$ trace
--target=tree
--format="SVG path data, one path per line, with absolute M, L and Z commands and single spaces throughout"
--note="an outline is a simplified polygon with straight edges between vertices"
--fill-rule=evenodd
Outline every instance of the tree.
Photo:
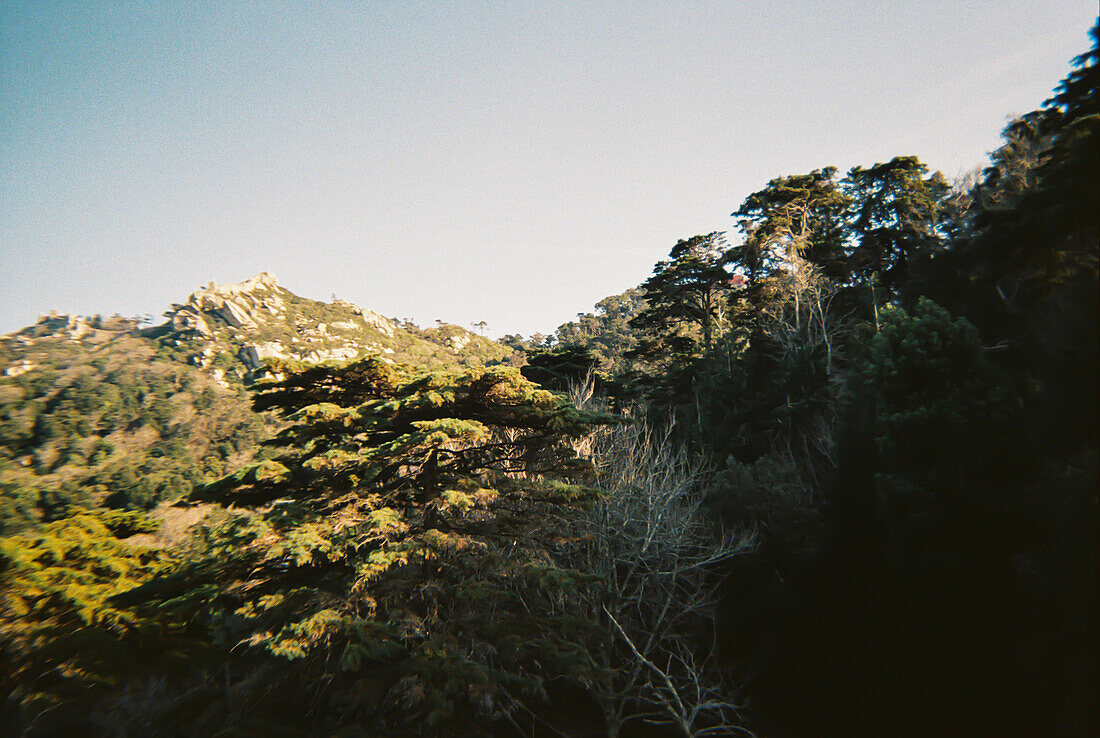
M 1013 120 L 1003 131 L 1004 143 L 990 155 L 990 165 L 983 171 L 984 177 L 977 187 L 977 198 L 981 208 L 993 211 L 1010 209 L 1016 206 L 1025 195 L 1034 188 L 1038 171 L 1047 159 L 1048 137 L 1044 131 L 1048 126 L 1049 114 L 1043 111 L 1034 111 Z
M 25 724 L 79 690 L 98 687 L 141 670 L 144 622 L 130 609 L 118 606 L 111 598 L 139 586 L 171 563 L 171 556 L 156 549 L 135 546 L 123 539 L 138 533 L 151 533 L 157 526 L 139 513 L 101 510 L 92 512 L 84 511 L 57 522 L 49 523 L 34 531 L 0 538 L 0 638 L 5 664 L 0 689 L 22 707 Z M 121 647 L 120 636 L 133 636 Z
M 1094 245 L 1097 231 L 1096 210 L 1100 197 L 1100 189 L 1095 174 L 1100 167 L 1100 20 L 1090 30 L 1093 47 L 1073 60 L 1075 67 L 1059 86 L 1054 97 L 1045 104 L 1052 115 L 1047 119 L 1046 131 L 1053 137 L 1048 160 L 1041 167 L 1039 174 L 1045 207 L 1057 210 L 1056 228 L 1061 227 L 1065 238 L 1075 230 L 1083 230 L 1080 240 L 1088 244 L 1090 234 Z
M 712 345 L 716 326 L 722 322 L 725 295 L 729 288 L 730 274 L 724 266 L 727 248 L 723 234 L 717 232 L 679 241 L 672 249 L 667 260 L 658 262 L 651 277 L 641 286 L 646 307 L 630 321 L 631 326 L 656 336 L 656 345 L 678 354 L 692 352 L 697 341 L 690 331 L 696 328 L 701 335 L 703 347 L 709 349 Z
M 826 167 L 807 174 L 781 177 L 769 181 L 765 188 L 748 196 L 732 217 L 740 217 L 739 225 L 745 235 L 744 243 L 730 253 L 754 280 L 781 263 L 796 265 L 801 259 L 819 265 L 829 277 L 839 278 L 844 276 L 843 251 L 846 235 L 844 217 L 850 199 L 838 186 L 835 167 Z
M 937 171 L 929 176 L 927 167 L 914 156 L 902 156 L 867 168 L 853 167 L 843 181 L 842 187 L 850 202 L 850 226 L 855 243 L 851 247 L 851 267 L 857 276 L 866 279 L 878 274 L 883 285 L 890 289 L 900 287 L 913 263 L 930 258 L 941 247 L 941 236 L 938 230 L 940 202 L 950 192 L 947 183 Z
M 577 320 L 559 326 L 556 332 L 556 340 L 558 344 L 583 346 L 599 360 L 599 369 L 613 375 L 626 371 L 630 364 L 625 355 L 637 346 L 638 339 L 629 322 L 646 307 L 641 291 L 634 287 L 620 294 L 609 296 L 599 301 L 592 313 L 578 314 Z
M 520 369 L 523 377 L 552 391 L 567 392 L 572 384 L 583 383 L 592 378 L 598 366 L 598 360 L 585 348 L 576 344 L 558 346 L 553 349 L 534 350 L 528 353 L 528 364 Z
M 975 516 L 968 521 L 977 527 L 983 515 L 987 525 L 993 521 L 993 510 L 976 510 L 975 505 L 993 506 L 995 497 L 1026 467 L 1027 452 L 1017 430 L 1021 420 L 1019 403 L 1012 400 L 1008 378 L 982 353 L 978 331 L 964 319 L 954 319 L 945 309 L 922 297 L 910 314 L 898 307 L 885 310 L 882 331 L 871 339 L 852 379 L 852 391 L 858 402 L 869 405 L 877 460 L 864 459 L 859 463 L 876 465 L 877 508 L 884 516 L 923 517 L 930 506 L 949 507 Z M 973 545 L 957 538 L 956 545 Z M 930 526 L 926 516 L 921 525 Z
M 994 166 L 987 170 L 986 189 L 1001 185 L 1001 171 L 1022 138 L 1034 149 L 1027 158 L 1026 178 L 1020 179 L 1005 207 L 987 206 L 975 226 L 975 237 L 962 244 L 962 251 L 972 266 L 984 269 L 997 285 L 1005 303 L 1017 308 L 1035 308 L 1082 274 L 1087 280 L 1096 273 L 1097 224 L 1095 214 L 1100 192 L 1094 173 L 1100 165 L 1100 53 L 1100 23 L 1091 30 L 1095 46 L 1074 60 L 1077 68 L 1069 74 L 1043 109 L 1026 115 L 1005 129 L 1006 144 L 994 154 Z
M 255 408 L 276 410 L 292 421 L 272 442 L 282 453 L 195 493 L 193 500 L 216 501 L 243 510 L 213 536 L 210 551 L 175 576 L 164 578 L 138 593 L 163 620 L 207 625 L 206 639 L 236 645 L 231 652 L 281 669 L 295 661 L 296 670 L 267 680 L 282 686 L 251 696 L 274 716 L 299 710 L 327 716 L 329 729 L 352 724 L 385 732 L 481 735 L 495 722 L 532 720 L 552 679 L 577 680 L 587 667 L 576 644 L 588 623 L 550 609 L 548 602 L 586 581 L 586 575 L 555 565 L 555 532 L 547 512 L 590 500 L 596 492 L 578 483 L 592 470 L 568 442 L 612 418 L 580 409 L 523 379 L 515 369 L 495 368 L 425 375 L 369 358 L 341 369 L 317 367 L 257 386 Z
M 1025 370 L 1034 415 L 1046 426 L 1039 434 L 1051 455 L 1071 454 L 1085 438 L 1096 444 L 1096 378 L 1100 361 L 1097 297 L 1100 232 L 1095 215 L 1100 194 L 1094 173 L 1100 164 L 1100 24 L 1092 28 L 1093 47 L 1075 60 L 1076 65 L 1044 107 L 1015 121 L 1005 130 L 1005 144 L 996 152 L 980 189 L 970 232 L 935 263 L 941 287 L 937 298 L 976 324 L 989 344 L 1001 351 L 1000 362 Z

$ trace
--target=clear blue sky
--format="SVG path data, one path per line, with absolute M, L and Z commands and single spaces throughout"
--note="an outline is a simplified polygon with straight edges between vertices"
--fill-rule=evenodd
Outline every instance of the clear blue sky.
M 549 332 L 598 300 L 641 282 L 679 238 L 734 227 L 729 212 L 770 178 L 826 165 L 846 168 L 912 153 L 951 177 L 982 164 L 1008 117 L 1038 107 L 1087 46 L 1096 0 L 952 2 L 391 2 L 5 2 L 0 3 L 0 332 L 15 330 L 51 308 L 85 314 L 157 315 L 207 281 L 231 282 L 266 269 L 299 294 L 324 300 L 334 294 L 390 316 L 458 322 L 487 321 L 491 334 Z

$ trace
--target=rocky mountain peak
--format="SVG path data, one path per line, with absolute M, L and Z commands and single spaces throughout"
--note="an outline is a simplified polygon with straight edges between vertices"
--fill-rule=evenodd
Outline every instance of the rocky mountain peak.
M 274 277 L 265 271 L 241 282 L 221 285 L 212 282 L 206 287 L 191 294 L 184 305 L 174 305 L 172 310 L 167 314 L 176 330 L 194 332 L 206 338 L 213 338 L 212 318 L 215 323 L 220 320 L 234 328 L 255 329 L 268 317 L 280 317 L 285 306 L 281 288 Z
M 211 297 L 230 298 L 234 296 L 259 292 L 277 290 L 279 286 L 276 278 L 268 272 L 262 272 L 240 282 L 221 285 L 211 281 L 206 288 L 202 288 L 191 296 L 191 301 L 198 296 L 206 295 Z
M 351 361 L 374 354 L 384 361 L 401 361 L 429 365 L 469 362 L 501 361 L 510 356 L 511 351 L 450 323 L 424 331 L 409 323 L 403 324 L 339 298 L 326 303 L 299 296 L 279 284 L 274 276 L 265 271 L 242 281 L 222 285 L 212 282 L 192 293 L 183 304 L 174 304 L 164 314 L 166 323 L 146 328 L 143 320 L 115 317 L 90 319 L 55 313 L 40 318 L 36 324 L 3 339 L 0 345 L 9 349 L 9 356 L 0 355 L 0 376 L 13 377 L 32 372 L 37 364 L 36 346 L 40 343 L 96 344 L 129 338 L 151 342 L 162 355 L 205 371 L 221 385 L 230 380 L 248 381 L 270 361 L 304 364 Z

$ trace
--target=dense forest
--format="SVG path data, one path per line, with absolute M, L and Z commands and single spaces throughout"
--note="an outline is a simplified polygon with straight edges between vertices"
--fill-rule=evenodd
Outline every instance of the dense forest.
M 684 237 L 641 285 L 609 298 L 549 336 L 507 336 L 476 360 L 436 360 L 441 339 L 411 325 L 418 354 L 309 364 L 274 359 L 241 376 L 250 385 L 225 384 L 172 362 L 177 343 L 130 343 L 129 361 L 89 354 L 86 370 L 4 378 L 0 384 L 4 444 L 0 566 L 0 733 L 23 736 L 951 736 L 1096 735 L 1098 581 L 1097 391 L 1100 128 L 1100 26 L 1093 42 L 1041 108 L 1011 121 L 985 169 L 954 183 L 908 154 L 841 172 L 832 166 L 776 177 L 731 207 L 736 230 Z

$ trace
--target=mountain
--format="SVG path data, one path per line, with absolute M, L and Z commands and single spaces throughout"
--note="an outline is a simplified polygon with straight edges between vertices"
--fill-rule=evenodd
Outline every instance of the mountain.
M 115 316 L 108 318 L 49 314 L 28 327 L 0 338 L 0 532 L 11 532 L 69 515 L 74 508 L 101 505 L 144 510 L 242 467 L 260 454 L 259 442 L 273 434 L 277 423 L 271 416 L 252 412 L 246 387 L 270 364 L 292 367 L 320 363 L 344 363 L 368 356 L 431 368 L 513 362 L 513 350 L 451 324 L 426 329 L 396 321 L 339 299 L 327 303 L 297 296 L 264 272 L 240 283 L 206 286 L 166 311 L 164 324 L 148 327 L 139 320 Z

